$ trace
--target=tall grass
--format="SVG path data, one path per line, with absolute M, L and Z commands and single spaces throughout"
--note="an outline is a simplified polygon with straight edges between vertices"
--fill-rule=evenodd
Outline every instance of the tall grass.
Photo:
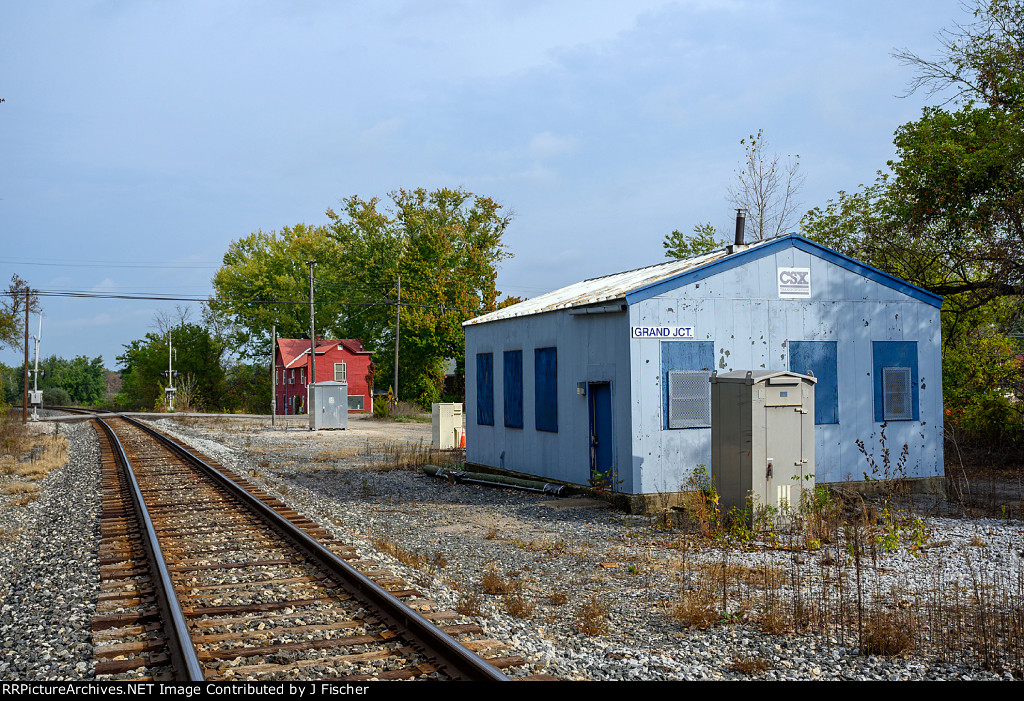
M 0 494 L 15 496 L 6 503 L 22 507 L 38 496 L 41 487 L 36 483 L 44 478 L 52 471 L 64 465 L 68 458 L 68 444 L 65 437 L 39 433 L 24 424 L 11 412 L 7 412 L 0 421 Z
M 701 629 L 733 622 L 747 622 L 770 634 L 805 633 L 840 642 L 866 655 L 897 656 L 910 654 L 943 662 L 957 662 L 1024 678 L 1024 576 L 1020 561 L 1024 554 L 1009 552 L 1002 557 L 1017 558 L 1016 567 L 996 570 L 984 569 L 968 549 L 962 568 L 970 572 L 969 582 L 946 581 L 939 566 L 932 582 L 920 591 L 884 578 L 885 556 L 899 547 L 919 556 L 942 557 L 942 548 L 925 541 L 927 534 L 918 515 L 889 506 L 880 508 L 858 497 L 836 493 L 826 496 L 820 486 L 779 532 L 766 525 L 748 537 L 792 553 L 792 563 L 784 572 L 779 566 L 741 567 L 730 562 L 730 547 L 751 545 L 735 537 L 736 531 L 726 522 L 715 532 L 712 519 L 689 524 L 687 529 L 701 547 L 678 547 L 678 599 L 667 609 L 670 618 L 689 628 Z M 708 514 L 708 507 L 689 508 L 690 515 Z M 708 549 L 708 538 L 719 547 Z

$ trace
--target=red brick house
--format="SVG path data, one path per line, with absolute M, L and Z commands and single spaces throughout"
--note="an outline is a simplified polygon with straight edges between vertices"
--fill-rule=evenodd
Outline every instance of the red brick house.
M 339 381 L 348 383 L 349 412 L 372 412 L 371 386 L 372 370 L 372 352 L 365 349 L 361 341 L 357 339 L 319 339 L 315 354 L 316 382 Z M 309 339 L 289 339 L 279 338 L 275 356 L 275 389 L 277 414 L 306 414 L 308 398 L 307 387 L 311 371 Z

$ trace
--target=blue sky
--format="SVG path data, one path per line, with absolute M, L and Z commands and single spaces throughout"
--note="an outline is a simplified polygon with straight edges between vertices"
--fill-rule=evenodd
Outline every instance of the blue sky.
M 901 98 L 913 72 L 890 56 L 895 48 L 933 56 L 939 30 L 968 20 L 958 0 L 823 2 L 819 0 L 588 1 L 160 2 L 6 2 L 0 13 L 0 283 L 17 273 L 35 288 L 165 296 L 209 294 L 211 278 L 230 242 L 254 231 L 326 222 L 325 210 L 348 196 L 381 197 L 398 188 L 460 187 L 495 199 L 515 215 L 505 240 L 514 256 L 500 270 L 498 288 L 527 298 L 579 280 L 660 262 L 665 234 L 709 220 L 728 233 L 735 214 L 725 196 L 744 153 L 739 140 L 762 128 L 773 152 L 799 155 L 806 182 L 800 198 L 806 210 L 872 179 L 893 155 L 892 133 L 930 102 L 924 94 Z M 45 297 L 42 355 L 102 357 L 111 370 L 123 345 L 154 330 L 154 314 L 174 310 L 175 302 Z M 0 362 L 20 364 L 21 354 L 0 351 Z

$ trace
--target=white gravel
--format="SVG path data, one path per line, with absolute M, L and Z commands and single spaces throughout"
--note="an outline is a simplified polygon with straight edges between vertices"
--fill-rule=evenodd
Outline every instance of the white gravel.
M 343 433 L 244 427 L 185 427 L 173 421 L 159 421 L 160 427 L 180 435 L 223 464 L 251 475 L 301 508 L 314 519 L 423 589 L 429 597 L 452 609 L 471 594 L 481 595 L 481 580 L 488 571 L 518 582 L 533 611 L 526 619 L 507 614 L 501 596 L 482 595 L 482 622 L 491 636 L 505 641 L 530 664 L 512 674 L 543 673 L 567 680 L 649 680 L 750 679 L 733 669 L 735 660 L 760 658 L 768 662 L 759 679 L 1007 679 L 1012 674 L 917 658 L 895 659 L 858 655 L 854 640 L 825 639 L 809 635 L 765 635 L 754 625 L 725 625 L 702 631 L 688 630 L 667 614 L 685 586 L 679 571 L 722 560 L 751 567 L 776 566 L 789 578 L 795 570 L 813 594 L 821 557 L 843 557 L 836 547 L 812 551 L 762 547 L 680 550 L 680 533 L 659 528 L 654 518 L 621 514 L 596 499 L 559 499 L 522 491 L 464 484 L 452 485 L 416 469 L 381 472 L 366 468 L 373 445 L 400 440 L 410 445 L 429 443 L 429 425 L 389 424 L 357 419 Z M 927 596 L 933 588 L 959 585 L 967 592 L 980 582 L 1018 583 L 1024 552 L 1024 524 L 1015 521 L 925 518 L 925 542 L 936 547 L 914 550 L 904 540 L 897 552 L 865 556 L 863 579 L 880 598 L 902 605 Z M 595 598 L 609 608 L 605 633 L 586 636 L 581 630 L 583 606 Z M 373 550 L 374 539 L 386 539 L 422 556 L 428 561 L 415 570 Z M 564 591 L 567 602 L 553 605 L 550 596 Z
M 678 531 L 660 529 L 651 518 L 624 515 L 588 498 L 559 499 L 508 489 L 447 483 L 414 469 L 384 472 L 364 469 L 375 444 L 400 440 L 412 446 L 429 439 L 429 425 L 393 425 L 355 419 L 345 433 L 271 429 L 223 420 L 190 426 L 164 419 L 156 423 L 230 468 L 253 477 L 449 609 L 476 596 L 488 636 L 501 640 L 529 663 L 511 675 L 542 673 L 566 680 L 645 680 L 760 679 L 851 680 L 1010 679 L 1010 672 L 914 656 L 891 658 L 858 655 L 855 641 L 796 634 L 767 635 L 751 623 L 718 625 L 708 630 L 688 629 L 668 615 L 702 562 L 777 566 L 789 577 L 801 572 L 810 593 L 826 547 L 818 551 L 797 550 L 692 548 Z M 61 426 L 73 445 L 71 461 L 45 478 L 40 498 L 21 508 L 0 502 L 0 653 L 0 679 L 91 679 L 90 623 L 98 583 L 97 564 L 99 464 L 92 427 Z M 896 553 L 878 555 L 865 578 L 882 596 L 925 597 L 929 589 L 959 581 L 968 593 L 980 581 L 1017 582 L 1024 553 L 1024 524 L 1014 521 L 927 518 L 927 543 L 947 543 L 915 554 L 903 544 Z M 505 612 L 502 596 L 482 594 L 481 580 L 488 571 L 518 585 L 533 610 L 525 619 Z M 423 556 L 426 562 L 414 569 L 372 549 L 375 539 L 387 539 Z M 585 635 L 583 606 L 593 599 L 608 607 L 605 633 Z M 760 660 L 756 673 L 737 672 L 736 661 Z M 562 593 L 567 601 L 553 604 L 552 596 Z

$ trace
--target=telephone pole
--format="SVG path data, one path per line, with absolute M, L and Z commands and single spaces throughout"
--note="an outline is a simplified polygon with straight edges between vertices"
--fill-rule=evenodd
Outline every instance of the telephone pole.
M 310 271 L 310 339 L 311 346 L 310 353 L 310 375 L 307 387 L 307 412 L 313 412 L 313 387 L 316 381 L 315 368 L 315 336 L 314 313 L 314 302 L 313 271 L 314 261 L 310 260 L 308 263 Z
M 271 386 L 272 397 L 271 398 L 271 423 L 272 427 L 276 425 L 276 388 L 277 384 L 276 361 L 276 324 L 272 326 L 272 343 L 270 365 L 272 377 Z
M 401 278 L 399 275 L 397 283 L 396 325 L 395 355 L 394 372 L 394 378 L 393 397 L 396 404 L 398 400 L 398 384 L 399 362 L 399 345 L 400 323 L 401 286 Z
M 26 285 L 25 294 L 25 334 L 24 345 L 24 370 L 23 385 L 24 389 L 23 404 L 23 423 L 27 424 L 28 392 L 28 367 L 29 353 L 28 349 L 29 331 L 30 290 Z

